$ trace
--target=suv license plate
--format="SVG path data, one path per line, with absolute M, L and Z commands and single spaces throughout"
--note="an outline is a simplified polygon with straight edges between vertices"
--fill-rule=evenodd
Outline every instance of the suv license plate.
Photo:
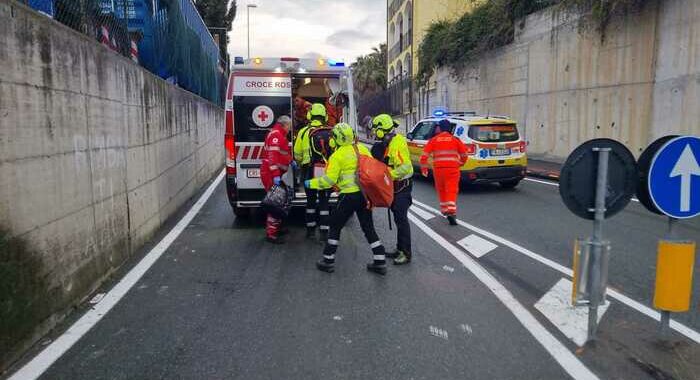
M 247 169 L 246 172 L 246 176 L 249 178 L 260 178 L 260 169 Z
M 506 156 L 511 154 L 511 150 L 509 149 L 493 149 L 489 151 L 492 156 Z

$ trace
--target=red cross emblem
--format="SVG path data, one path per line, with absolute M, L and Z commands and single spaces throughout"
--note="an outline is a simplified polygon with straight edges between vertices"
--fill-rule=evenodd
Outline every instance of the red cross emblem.
M 254 123 L 259 127 L 266 128 L 270 126 L 273 122 L 275 117 L 273 110 L 269 107 L 265 105 L 260 105 L 254 109 L 251 115 Z

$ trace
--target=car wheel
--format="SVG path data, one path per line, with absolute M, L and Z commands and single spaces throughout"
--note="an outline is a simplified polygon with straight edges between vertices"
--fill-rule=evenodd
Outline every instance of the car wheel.
M 519 184 L 520 180 L 512 180 L 510 181 L 504 181 L 500 182 L 500 186 L 505 189 L 512 189 L 516 187 Z

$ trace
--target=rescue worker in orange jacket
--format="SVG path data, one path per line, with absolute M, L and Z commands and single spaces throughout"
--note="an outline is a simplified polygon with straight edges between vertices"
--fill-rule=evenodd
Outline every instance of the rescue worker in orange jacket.
M 278 118 L 276 122 L 266 136 L 262 153 L 262 161 L 260 169 L 260 174 L 263 185 L 267 192 L 274 185 L 285 185 L 281 178 L 288 170 L 291 163 L 293 166 L 292 154 L 287 136 L 291 127 L 291 118 L 285 115 Z M 272 243 L 279 244 L 284 243 L 279 236 L 282 220 L 268 213 L 266 221 L 266 240 Z
M 441 211 L 447 218 L 451 225 L 456 225 L 457 199 L 461 172 L 460 167 L 464 165 L 467 159 L 467 150 L 465 144 L 459 139 L 453 136 L 451 132 L 451 127 L 448 120 L 444 119 L 438 123 L 436 132 L 440 132 L 428 141 L 420 158 L 421 172 L 423 176 L 428 176 L 428 160 L 431 159 L 433 170 L 434 184 L 439 197 Z

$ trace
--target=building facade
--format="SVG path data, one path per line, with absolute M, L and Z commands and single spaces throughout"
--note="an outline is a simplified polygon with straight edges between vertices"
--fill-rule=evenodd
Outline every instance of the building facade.
M 417 70 L 418 64 L 417 50 L 428 28 L 432 22 L 443 19 L 452 20 L 462 16 L 466 12 L 470 10 L 475 2 L 470 0 L 387 0 L 387 42 L 388 52 L 387 77 L 389 82 L 396 81 L 402 78 L 411 78 Z

